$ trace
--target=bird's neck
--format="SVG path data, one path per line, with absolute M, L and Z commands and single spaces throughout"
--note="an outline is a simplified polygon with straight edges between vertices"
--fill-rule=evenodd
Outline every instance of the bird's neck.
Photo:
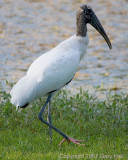
M 78 36 L 85 37 L 87 34 L 87 24 L 83 15 L 79 14 L 76 16 L 76 35 Z
M 84 29 L 83 26 L 80 27 L 82 28 L 79 28 L 77 27 L 76 35 L 78 36 L 85 37 L 87 34 L 87 25 Z

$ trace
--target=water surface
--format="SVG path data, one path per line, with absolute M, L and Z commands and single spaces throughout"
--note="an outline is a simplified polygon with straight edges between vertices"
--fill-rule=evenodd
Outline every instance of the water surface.
M 85 2 L 84 0 L 63 0 L 65 1 L 56 0 L 0 0 L 0 88 L 3 89 L 9 90 L 6 84 L 6 79 L 10 82 L 16 82 L 19 78 L 23 76 L 32 62 L 39 56 L 43 54 L 54 47 L 59 43 L 71 36 L 75 34 L 75 16 L 77 8 Z M 90 5 L 93 9 L 103 25 L 112 43 L 113 48 L 111 52 L 103 39 L 95 29 L 88 24 L 88 34 L 90 38 L 90 42 L 88 48 L 87 53 L 83 59 L 78 69 L 78 71 L 73 81 L 67 86 L 75 93 L 80 86 L 84 89 L 89 90 L 90 93 L 94 93 L 96 90 L 96 94 L 100 98 L 104 98 L 109 91 L 116 92 L 118 93 L 123 92 L 128 93 L 128 0 L 118 0 L 114 1 L 110 0 L 105 1 L 103 0 L 97 0 L 95 1 L 89 0 L 85 3 Z

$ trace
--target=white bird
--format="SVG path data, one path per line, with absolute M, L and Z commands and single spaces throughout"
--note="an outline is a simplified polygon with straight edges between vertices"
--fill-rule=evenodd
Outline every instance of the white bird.
M 77 140 L 70 137 L 62 132 L 51 124 L 50 107 L 51 98 L 56 91 L 62 88 L 72 80 L 75 74 L 80 62 L 84 55 L 85 55 L 89 40 L 87 33 L 87 23 L 89 23 L 103 36 L 111 50 L 112 46 L 111 43 L 104 30 L 101 24 L 91 7 L 87 5 L 82 5 L 78 10 L 76 16 L 76 35 L 72 36 L 58 45 L 54 48 L 41 56 L 34 61 L 29 68 L 25 76 L 20 79 L 13 88 L 10 93 L 11 95 L 11 103 L 15 105 L 16 105 L 17 108 L 24 108 L 32 102 L 41 97 L 47 95 L 48 97 L 38 116 L 39 119 L 44 123 L 49 126 L 50 134 L 50 138 L 51 136 L 51 129 L 55 130 L 57 132 L 64 137 L 64 140 L 59 144 L 62 144 L 65 140 L 70 141 L 76 144 L 80 145 L 81 140 Z M 49 108 L 48 113 L 48 122 L 44 120 L 42 116 L 43 112 L 47 105 L 47 103 Z

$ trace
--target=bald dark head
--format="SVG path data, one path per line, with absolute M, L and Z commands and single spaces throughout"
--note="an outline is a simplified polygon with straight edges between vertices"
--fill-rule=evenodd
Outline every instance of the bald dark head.
M 110 49 L 112 48 L 110 41 L 106 33 L 105 32 L 105 31 L 97 17 L 91 7 L 87 5 L 83 5 L 78 9 L 76 17 L 77 19 L 77 35 L 79 35 L 83 37 L 86 36 L 87 30 L 87 23 L 90 23 L 103 37 L 107 43 Z
M 84 11 L 92 10 L 92 8 L 90 6 L 86 5 L 82 5 L 80 8 Z

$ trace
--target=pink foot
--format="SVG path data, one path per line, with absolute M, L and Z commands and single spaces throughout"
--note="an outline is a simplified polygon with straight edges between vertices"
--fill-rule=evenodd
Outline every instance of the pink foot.
M 78 145 L 82 145 L 85 146 L 85 144 L 78 143 L 80 142 L 87 141 L 85 140 L 77 140 L 70 137 L 68 138 L 70 139 L 63 139 L 59 144 L 59 146 L 65 141 L 69 142 L 67 143 L 72 142 Z

